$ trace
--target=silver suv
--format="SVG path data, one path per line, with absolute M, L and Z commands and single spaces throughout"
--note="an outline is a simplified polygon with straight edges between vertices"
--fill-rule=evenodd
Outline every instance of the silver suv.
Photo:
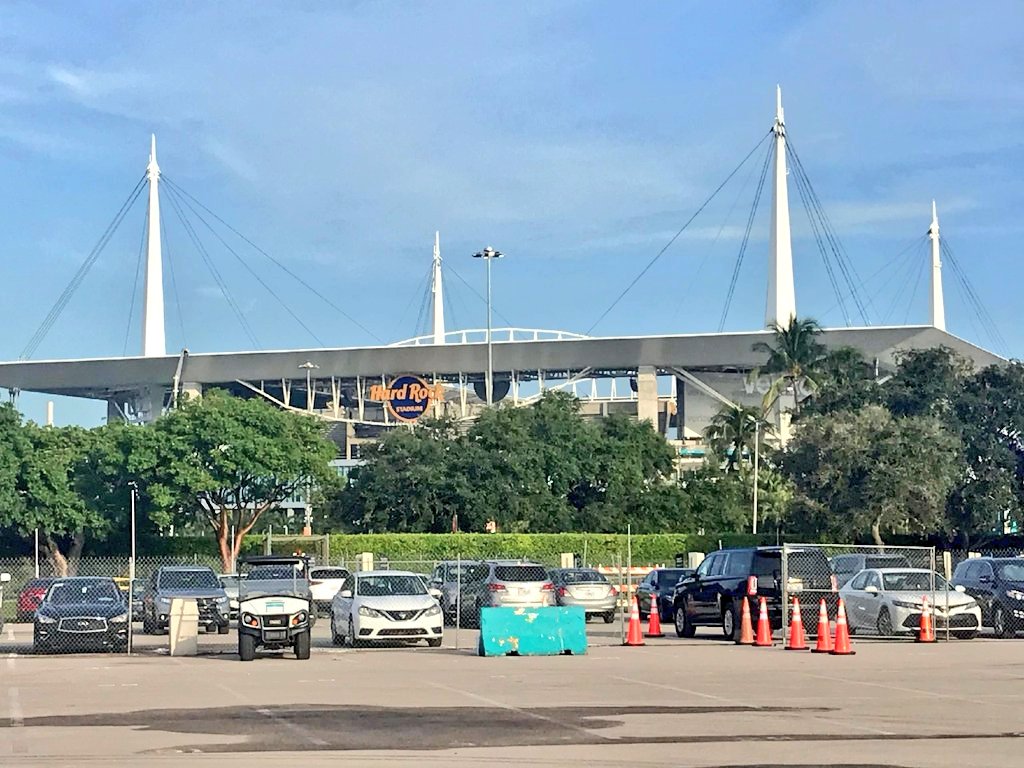
M 556 605 L 554 586 L 545 568 L 537 563 L 509 560 L 494 560 L 474 564 L 465 569 L 462 586 L 461 617 L 463 626 L 478 626 L 481 607 L 521 606 L 539 607 Z

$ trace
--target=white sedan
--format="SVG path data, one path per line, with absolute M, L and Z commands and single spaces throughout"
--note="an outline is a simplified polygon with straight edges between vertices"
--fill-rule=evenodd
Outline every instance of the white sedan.
M 861 571 L 839 591 L 845 603 L 851 631 L 865 631 L 885 636 L 917 633 L 925 600 L 929 601 L 935 630 L 945 630 L 948 624 L 949 632 L 959 638 L 969 639 L 978 635 L 981 623 L 981 613 L 977 602 L 959 588 L 951 587 L 942 576 L 925 569 L 899 568 L 872 568 Z
M 314 604 L 321 615 L 329 610 L 333 599 L 350 573 L 347 569 L 333 566 L 314 566 L 309 568 L 310 587 Z
M 426 641 L 430 647 L 440 647 L 443 637 L 443 616 L 436 597 L 428 591 L 421 576 L 412 572 L 390 571 L 369 571 L 349 575 L 331 602 L 331 621 L 332 639 L 335 644 L 356 647 L 370 642 L 385 643 Z

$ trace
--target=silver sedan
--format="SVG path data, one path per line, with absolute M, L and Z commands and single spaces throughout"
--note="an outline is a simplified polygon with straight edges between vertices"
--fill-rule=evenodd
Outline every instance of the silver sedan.
M 557 604 L 561 606 L 579 606 L 584 608 L 587 617 L 601 615 L 606 623 L 613 622 L 619 593 L 612 584 L 597 570 L 589 568 L 552 569 L 549 573 L 555 589 Z
M 872 632 L 882 635 L 917 634 L 925 599 L 932 605 L 933 626 L 937 630 L 945 630 L 948 624 L 949 632 L 959 638 L 968 639 L 977 636 L 981 626 L 981 612 L 976 600 L 963 593 L 962 587 L 952 588 L 942 576 L 927 569 L 899 568 L 863 569 L 839 591 L 846 605 L 848 621 L 851 630 Z

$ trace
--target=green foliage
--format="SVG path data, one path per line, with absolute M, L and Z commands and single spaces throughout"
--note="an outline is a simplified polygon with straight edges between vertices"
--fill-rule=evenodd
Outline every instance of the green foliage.
M 767 412 L 785 392 L 793 391 L 793 412 L 800 413 L 800 400 L 796 392 L 798 382 L 806 389 L 813 391 L 819 387 L 819 369 L 826 356 L 826 349 L 816 339 L 823 331 L 815 320 L 808 318 L 801 319 L 794 317 L 786 327 L 774 323 L 769 326 L 774 335 L 773 343 L 758 342 L 753 345 L 753 351 L 768 354 L 768 360 L 761 370 L 766 373 L 777 374 L 777 378 L 764 398 L 763 409 Z M 754 371 L 754 377 L 760 372 Z
M 742 461 L 744 455 L 748 453 L 752 456 L 755 449 L 755 440 L 758 429 L 762 439 L 772 431 L 771 424 L 765 419 L 761 409 L 747 406 L 724 406 L 712 418 L 704 433 L 706 442 L 718 459 L 725 462 L 727 472 L 735 469 Z

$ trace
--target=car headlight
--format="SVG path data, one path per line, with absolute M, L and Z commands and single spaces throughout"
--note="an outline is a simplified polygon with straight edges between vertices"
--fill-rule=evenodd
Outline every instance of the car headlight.
M 36 616 L 37 621 L 44 624 L 49 624 L 56 623 L 57 619 L 53 617 L 48 616 L 44 614 L 37 613 Z
M 222 597 L 217 597 L 215 602 L 219 605 L 229 605 L 229 599 L 226 595 Z
M 1020 601 L 1024 601 L 1024 592 L 1017 590 L 1006 590 L 1005 594 L 1008 598 Z
M 251 627 L 259 627 L 260 623 L 259 618 L 248 612 L 242 614 L 241 620 L 244 625 Z
M 429 617 L 434 616 L 440 615 L 442 612 L 439 606 L 435 604 L 429 608 L 425 611 L 424 615 Z
M 118 615 L 111 618 L 108 620 L 112 623 L 126 623 L 128 620 L 128 616 L 127 612 L 122 614 Z
M 913 609 L 921 609 L 921 603 L 917 602 L 903 601 L 897 600 L 893 600 L 892 603 L 894 606 Z
M 373 618 L 378 618 L 381 616 L 380 612 L 372 608 L 365 606 L 360 606 L 358 612 L 360 616 L 368 617 Z
M 307 615 L 305 611 L 301 611 L 293 615 L 290 622 L 293 627 L 301 624 L 306 621 Z

